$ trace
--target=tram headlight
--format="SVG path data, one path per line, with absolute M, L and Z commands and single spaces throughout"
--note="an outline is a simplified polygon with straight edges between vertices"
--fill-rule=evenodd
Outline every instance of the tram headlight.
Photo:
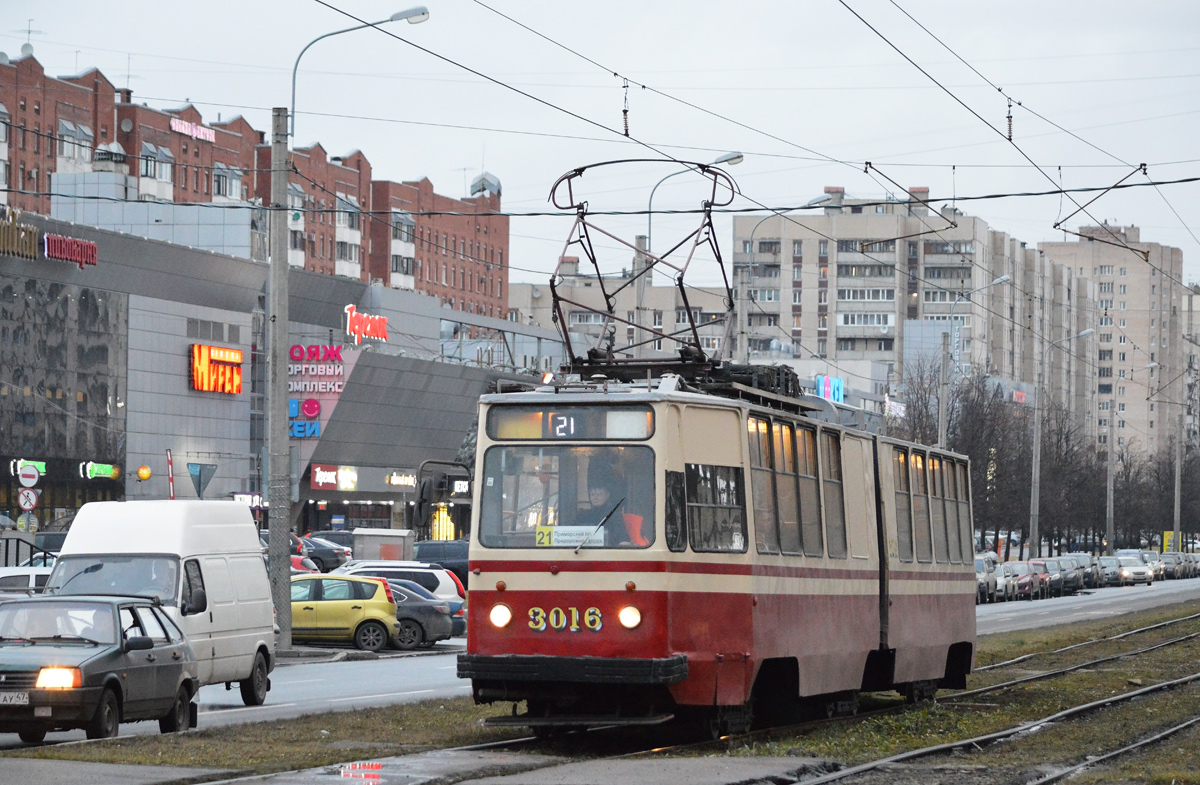
M 498 628 L 506 627 L 511 621 L 513 616 L 511 608 L 504 604 L 497 604 L 491 608 L 489 615 L 489 619 L 494 626 Z
M 622 626 L 628 629 L 633 629 L 639 626 L 642 620 L 642 615 L 639 609 L 633 606 L 625 606 L 618 612 L 618 619 Z

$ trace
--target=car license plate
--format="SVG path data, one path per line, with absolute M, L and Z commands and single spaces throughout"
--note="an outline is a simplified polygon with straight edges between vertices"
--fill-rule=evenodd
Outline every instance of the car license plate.
M 0 705 L 29 705 L 29 692 L 0 692 Z

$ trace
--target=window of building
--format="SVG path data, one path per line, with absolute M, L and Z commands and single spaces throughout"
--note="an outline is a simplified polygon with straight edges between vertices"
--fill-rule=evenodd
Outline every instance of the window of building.
M 895 265 L 866 264 L 837 264 L 837 275 L 840 277 L 894 277 L 895 273 Z
M 823 338 L 819 338 L 817 341 L 817 354 L 823 357 L 827 354 L 827 339 Z
M 861 313 L 853 313 L 843 312 L 840 315 L 839 325 L 844 326 L 874 326 L 881 327 L 892 326 L 894 323 L 894 313 L 873 313 L 869 312 Z
M 778 289 L 769 289 L 750 289 L 748 292 L 750 299 L 755 302 L 778 302 L 780 293 Z
M 802 291 L 797 289 L 792 291 L 792 305 L 801 305 L 801 297 Z
M 742 240 L 742 252 L 748 254 L 753 252 L 753 240 Z
M 1107 310 L 1112 309 L 1114 301 L 1111 299 L 1100 299 L 1098 303 L 1098 307 L 1103 310 Z
M 855 339 L 848 339 L 842 338 L 837 340 L 837 347 L 838 351 L 855 351 Z
M 391 255 L 391 272 L 395 274 L 406 275 L 412 275 L 414 258 L 400 255 Z
M 828 240 L 818 240 L 818 251 L 820 257 L 828 256 Z
M 1113 385 L 1110 383 L 1103 383 L 1098 385 L 1098 394 L 1112 394 L 1113 389 Z
M 157 170 L 157 160 L 152 157 L 146 157 L 142 159 L 140 176 L 152 178 L 156 176 Z
M 845 289 L 839 288 L 837 291 L 837 297 L 839 301 L 894 301 L 895 297 L 895 289 Z
M 826 305 L 828 301 L 828 289 L 818 289 L 818 305 Z
M 801 258 L 802 254 L 802 240 L 793 240 L 793 249 L 792 254 L 795 259 Z
M 888 352 L 893 351 L 894 345 L 894 339 L 887 338 L 889 339 L 878 339 L 876 349 L 878 351 L 886 351 Z
M 781 240 L 760 240 L 758 243 L 758 253 L 769 254 L 776 254 L 780 253 L 781 247 Z
M 303 251 L 305 247 L 305 237 L 303 231 L 292 230 L 289 232 L 290 238 L 289 249 Z
M 929 280 L 956 280 L 969 281 L 972 277 L 972 271 L 970 267 L 932 267 L 926 266 L 924 272 L 925 278 Z

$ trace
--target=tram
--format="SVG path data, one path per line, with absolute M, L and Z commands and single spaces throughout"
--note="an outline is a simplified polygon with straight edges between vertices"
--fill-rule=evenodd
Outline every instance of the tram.
M 756 719 L 787 718 L 805 703 L 851 711 L 861 691 L 897 690 L 912 702 L 930 698 L 939 687 L 962 688 L 975 660 L 975 613 L 970 471 L 966 457 L 886 437 L 846 422 L 848 411 L 821 398 L 785 394 L 726 379 L 716 386 L 670 372 L 622 379 L 596 375 L 487 395 L 481 399 L 469 568 L 472 573 L 467 651 L 458 658 L 458 676 L 470 679 L 476 703 L 513 702 L 513 714 L 488 721 L 543 730 L 566 727 L 661 723 L 675 717 L 696 717 L 719 733 L 743 731 Z

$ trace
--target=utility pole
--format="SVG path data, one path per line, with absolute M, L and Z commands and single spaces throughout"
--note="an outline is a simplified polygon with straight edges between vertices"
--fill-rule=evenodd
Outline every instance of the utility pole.
M 290 573 L 290 469 L 287 412 L 287 372 L 289 336 L 287 190 L 289 175 L 288 140 L 288 109 L 275 107 L 272 118 L 269 306 L 268 338 L 269 356 L 268 410 L 269 498 L 268 567 L 277 623 L 280 629 L 276 650 L 291 650 L 292 644 Z
M 1108 419 L 1108 429 L 1106 465 L 1106 538 L 1107 542 L 1106 555 L 1113 556 L 1115 548 L 1114 501 L 1114 486 L 1113 463 L 1115 449 L 1113 424 L 1115 413 L 1115 402 L 1111 400 Z
M 1032 467 L 1030 517 L 1030 557 L 1040 558 L 1040 539 L 1039 524 L 1040 502 L 1040 476 L 1042 429 L 1043 389 L 1046 363 L 1050 344 L 1042 352 L 1037 374 L 1037 381 L 1034 393 L 1034 416 L 1032 454 Z
M 646 255 L 647 247 L 647 236 L 638 235 L 634 238 L 637 249 L 633 264 L 635 303 L 635 312 L 634 321 L 636 325 L 634 339 L 634 358 L 641 358 L 647 356 L 646 347 L 642 344 L 647 338 L 647 332 L 643 329 L 645 310 L 645 295 L 650 273 L 641 274 L 650 262 Z
M 942 356 L 940 370 L 940 382 L 938 402 L 938 427 L 937 446 L 942 449 L 947 448 L 948 412 L 949 378 L 950 336 L 948 331 L 942 334 Z
M 1183 457 L 1184 415 L 1182 408 L 1178 416 L 1178 427 L 1176 441 L 1176 446 L 1174 480 L 1173 541 L 1173 551 L 1183 552 L 1181 538 L 1180 512 L 1181 504 L 1181 473 Z

